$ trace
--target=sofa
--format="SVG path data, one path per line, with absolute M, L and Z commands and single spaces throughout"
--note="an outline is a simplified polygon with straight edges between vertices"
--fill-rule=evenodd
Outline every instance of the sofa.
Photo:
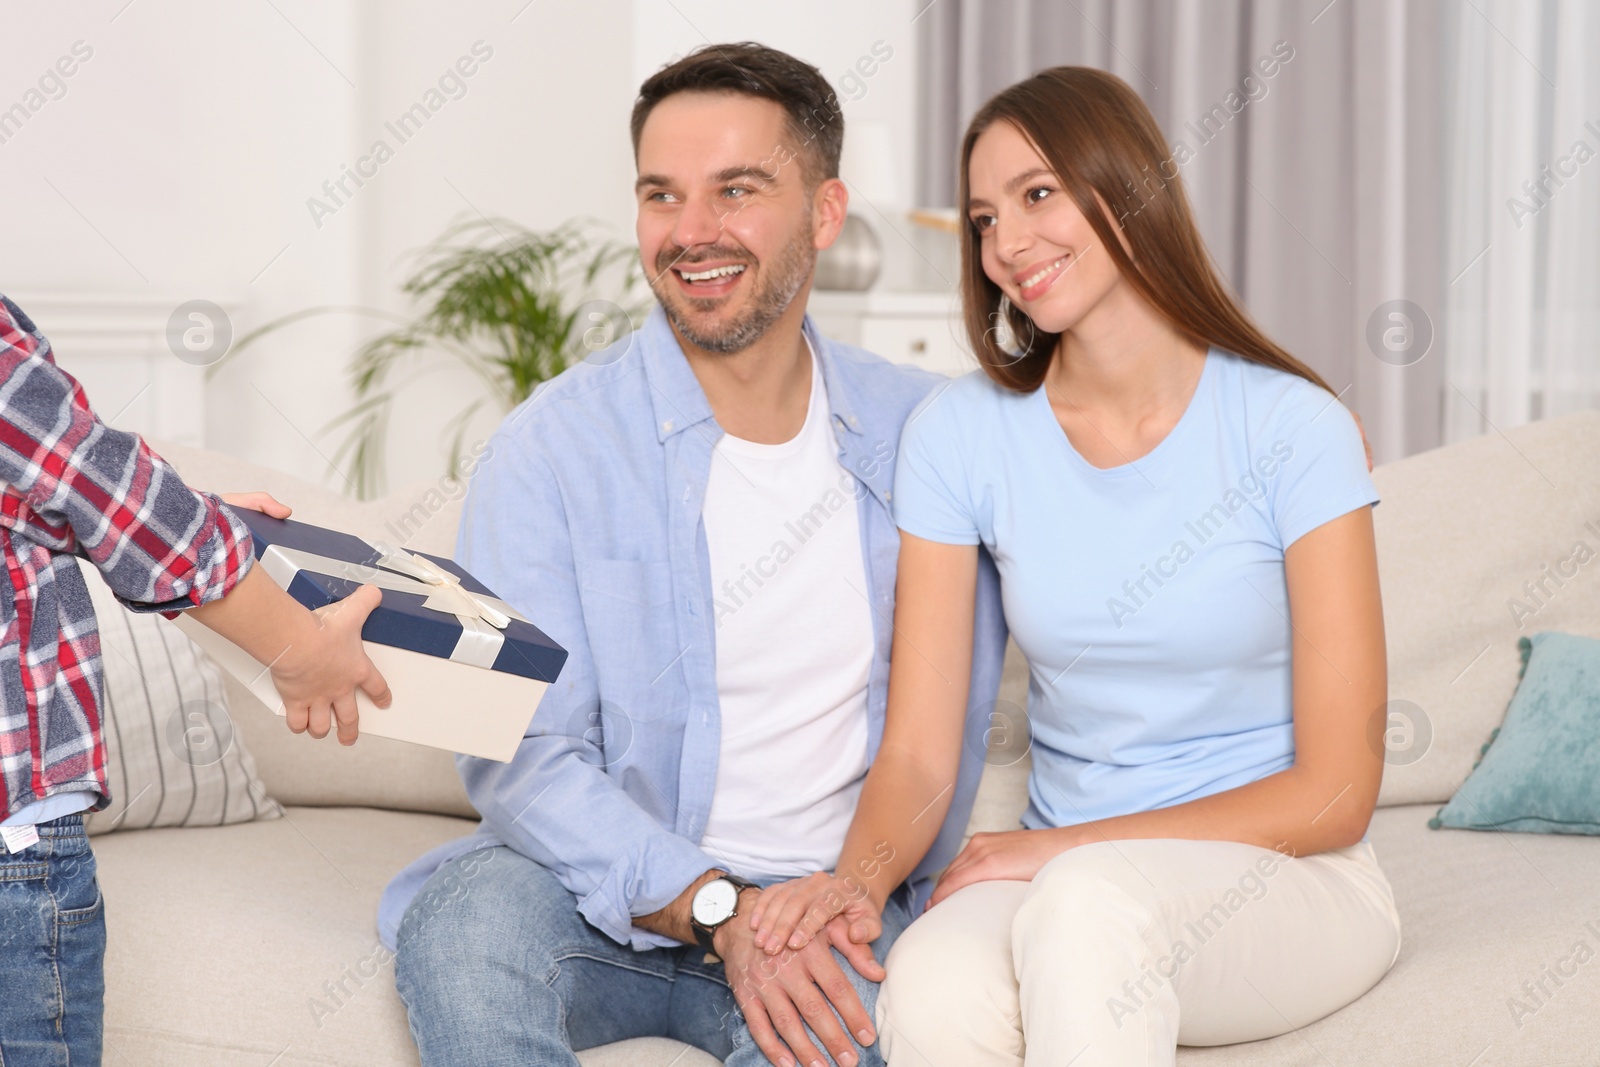
M 1489 434 L 1381 467 L 1374 476 L 1384 500 L 1375 512 L 1390 662 L 1390 709 L 1376 709 L 1394 742 L 1370 838 L 1394 886 L 1404 925 L 1401 953 L 1389 974 L 1362 999 L 1324 1019 L 1275 1039 L 1226 1047 L 1180 1049 L 1183 1067 L 1234 1065 L 1571 1065 L 1600 1063 L 1600 962 L 1586 962 L 1600 947 L 1600 842 L 1586 837 L 1429 829 L 1428 820 L 1468 774 L 1517 685 L 1519 635 L 1547 629 L 1600 637 L 1600 559 L 1553 583 L 1548 566 L 1571 557 L 1578 540 L 1600 549 L 1600 412 L 1588 412 Z M 240 687 L 230 683 L 231 712 L 239 741 L 249 747 L 267 791 L 284 806 L 284 818 L 219 827 L 125 831 L 95 837 L 108 924 L 105 1062 L 123 1067 L 400 1067 L 418 1062 L 374 920 L 380 892 L 395 872 L 429 847 L 472 830 L 473 813 L 448 754 L 369 736 L 350 749 L 293 734 Z M 418 524 L 407 547 L 449 553 L 461 496 L 448 481 L 425 480 L 365 504 L 228 456 L 152 443 L 196 486 L 218 491 L 268 490 L 295 507 L 295 517 L 394 542 L 394 530 Z M 970 824 L 972 830 L 1012 828 L 1023 806 L 1027 759 L 991 761 Z M 668 1040 L 627 1041 L 580 1054 L 587 1067 L 707 1064 L 712 1058 Z M 1012 651 L 1002 699 L 1025 704 L 1026 669 Z

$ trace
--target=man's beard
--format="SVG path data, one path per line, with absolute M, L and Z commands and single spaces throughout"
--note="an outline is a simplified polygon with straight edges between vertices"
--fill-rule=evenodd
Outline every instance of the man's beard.
M 811 227 L 809 217 L 771 263 L 770 269 L 759 270 L 755 280 L 757 285 L 744 310 L 728 322 L 703 328 L 691 319 L 686 311 L 713 311 L 719 298 L 705 300 L 683 295 L 675 282 L 668 279 L 668 272 L 674 268 L 692 268 L 696 263 L 720 260 L 746 263 L 748 272 L 753 264 L 746 250 L 716 244 L 699 252 L 693 260 L 685 258 L 685 249 L 669 244 L 658 253 L 656 278 L 650 284 L 670 322 L 682 336 L 702 350 L 723 354 L 740 352 L 758 340 L 787 310 L 813 271 L 817 253 L 810 240 Z

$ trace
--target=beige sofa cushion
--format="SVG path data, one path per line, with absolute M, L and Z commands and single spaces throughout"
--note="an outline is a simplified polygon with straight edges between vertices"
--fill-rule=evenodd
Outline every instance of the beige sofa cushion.
M 347 749 L 332 735 L 320 740 L 290 733 L 281 717 L 272 712 L 231 676 L 225 676 L 235 730 L 253 755 L 267 795 L 282 804 L 302 806 L 357 806 L 477 818 L 455 767 L 453 754 L 436 749 L 366 734 Z
M 1411 702 L 1432 732 L 1431 744 L 1415 762 L 1389 761 L 1379 804 L 1444 803 L 1467 776 L 1482 744 L 1502 719 L 1518 680 L 1518 637 L 1547 629 L 1600 638 L 1600 412 L 1585 412 L 1483 436 L 1380 467 L 1373 475 L 1383 498 L 1375 513 L 1388 645 L 1390 699 Z M 1569 564 L 1561 586 L 1546 578 L 1547 570 L 1572 556 L 1579 541 L 1594 555 L 1586 565 Z M 1523 586 L 1543 580 L 1549 593 L 1533 600 Z M 1520 620 L 1511 611 L 1515 600 L 1537 610 Z
M 1600 884 L 1600 848 L 1594 840 L 1560 835 L 1514 835 L 1426 829 L 1432 804 L 1381 809 L 1373 821 L 1370 839 L 1394 889 L 1402 921 L 1402 949 L 1394 968 L 1371 992 L 1348 1007 L 1301 1030 L 1267 1041 L 1210 1049 L 1180 1050 L 1182 1067 L 1326 1067 L 1331 1064 L 1435 1064 L 1544 1067 L 1591 1062 L 1600 1041 L 1600 1014 L 1594 1011 L 1597 976 L 1586 963 L 1559 988 L 1545 980 L 1553 994 L 1534 1013 L 1513 1015 L 1511 999 L 1532 1003 L 1522 983 L 1536 983 L 1582 942 L 1591 954 L 1600 951 L 1600 913 L 1584 888 Z
M 107 908 L 106 1063 L 132 1067 L 416 1067 L 418 1060 L 394 983 L 392 957 L 378 942 L 373 919 L 381 890 L 394 871 L 419 853 L 472 829 L 465 820 L 363 809 L 290 807 L 281 820 L 217 828 L 135 831 L 99 838 L 95 845 Z M 581 1055 L 584 1067 L 706 1067 L 717 1062 L 671 1041 L 625 1042 Z
M 156 614 L 132 611 L 119 602 L 96 568 L 84 559 L 77 561 L 93 605 L 100 639 L 104 702 L 102 723 L 110 806 L 87 815 L 87 831 L 91 836 L 123 830 L 173 826 L 213 826 L 278 817 L 278 808 L 258 775 L 249 747 L 231 726 L 230 703 L 219 668 L 189 638 Z
M 243 1067 L 247 1065 L 416 1064 L 387 952 L 380 950 L 373 917 L 379 895 L 394 871 L 420 853 L 471 828 L 461 819 L 357 809 L 288 808 L 283 819 L 212 829 L 152 830 L 111 835 L 95 841 L 108 923 L 105 1063 L 179 1067 Z M 315 1001 L 329 1001 L 323 982 L 340 982 L 345 969 L 369 975 L 330 1016 L 315 1012 Z
M 415 1067 L 417 1062 L 386 954 L 380 952 L 372 919 L 379 893 L 393 871 L 422 851 L 471 828 L 460 819 L 355 809 L 289 808 L 285 819 L 210 829 L 154 830 L 111 834 L 96 841 L 108 915 L 106 1063 L 132 1067 Z M 1600 1039 L 1591 960 L 1557 987 L 1543 976 L 1582 943 L 1600 950 L 1600 919 L 1587 888 L 1600 884 L 1600 848 L 1594 840 L 1557 835 L 1509 835 L 1426 829 L 1430 805 L 1381 809 L 1372 826 L 1372 841 L 1396 891 L 1404 932 L 1400 956 L 1389 976 L 1358 1002 L 1300 1031 L 1268 1041 L 1220 1048 L 1179 1050 L 1182 1066 L 1323 1067 L 1333 1064 L 1490 1064 L 1506 1067 L 1588 1062 Z M 702 1067 L 715 1061 L 667 1042 L 631 1042 L 582 1054 L 585 1067 Z M 1521 983 L 1544 981 L 1551 995 L 1518 1021 L 1508 1004 L 1512 997 L 1533 1005 Z M 340 982 L 346 970 L 366 975 L 330 1014 L 315 1007 L 334 1005 L 323 984 Z

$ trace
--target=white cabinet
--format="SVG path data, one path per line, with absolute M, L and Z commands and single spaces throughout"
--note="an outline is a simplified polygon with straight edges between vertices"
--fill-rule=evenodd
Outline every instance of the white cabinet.
M 821 333 L 832 338 L 873 352 L 893 361 L 912 364 L 952 377 L 978 368 L 966 342 L 958 294 L 941 292 L 860 292 L 814 291 L 807 308 Z

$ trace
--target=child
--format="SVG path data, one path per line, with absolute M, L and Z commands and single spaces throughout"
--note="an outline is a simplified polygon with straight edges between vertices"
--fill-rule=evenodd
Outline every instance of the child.
M 12 595 L 0 598 L 0 962 L 0 1061 L 9 1066 L 101 1062 L 105 922 L 82 813 L 108 805 L 100 645 L 93 611 L 74 554 L 88 558 L 129 608 L 172 615 L 183 609 L 270 666 L 292 730 L 324 738 L 335 720 L 341 743 L 357 739 L 356 688 L 385 708 L 391 700 L 387 685 L 363 651 L 359 630 L 381 595 L 370 585 L 316 614 L 299 605 L 255 567 L 249 530 L 213 495 L 193 491 L 138 436 L 109 428 L 96 418 L 76 380 L 55 365 L 48 342 L 21 309 L 0 294 L 0 544 Z M 225 499 L 283 518 L 290 509 L 259 492 Z

